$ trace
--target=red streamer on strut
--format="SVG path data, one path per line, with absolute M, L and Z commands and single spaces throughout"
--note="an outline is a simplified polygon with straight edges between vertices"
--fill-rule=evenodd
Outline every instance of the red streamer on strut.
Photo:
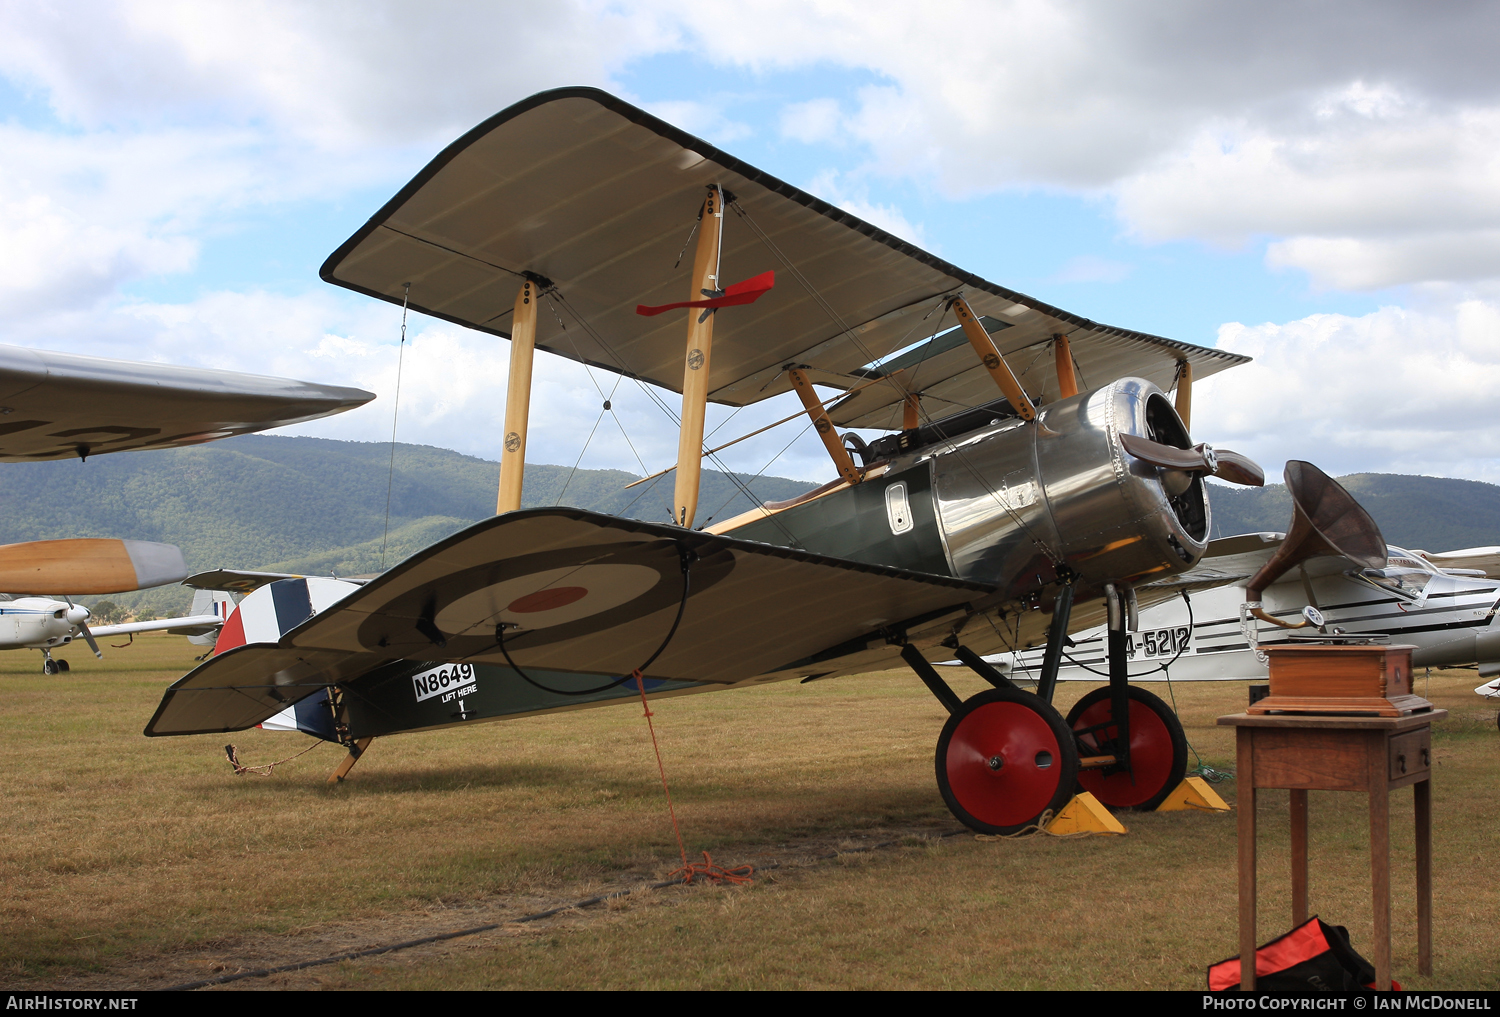
M 644 316 L 653 316 L 678 308 L 718 308 L 752 303 L 774 287 L 774 271 L 768 271 L 750 279 L 728 286 L 720 296 L 653 306 L 647 305 L 637 305 L 636 314 Z
M 753 881 L 753 866 L 748 864 L 728 869 L 714 863 L 708 851 L 703 852 L 704 862 L 689 862 L 672 801 L 661 755 L 651 718 L 655 715 L 650 709 L 645 695 L 642 672 L 638 669 L 632 673 L 642 702 L 644 716 L 648 724 L 661 780 L 683 865 L 669 874 L 669 878 L 681 877 L 684 883 L 691 884 L 698 879 L 715 883 L 746 884 Z

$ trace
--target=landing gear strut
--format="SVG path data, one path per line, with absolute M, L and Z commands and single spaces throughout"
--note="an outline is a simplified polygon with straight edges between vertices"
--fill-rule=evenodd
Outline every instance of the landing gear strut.
M 49 649 L 43 648 L 43 672 L 47 675 L 54 675 L 70 671 L 70 667 L 68 663 L 65 659 L 55 659 L 52 657 Z
M 1036 696 L 1022 691 L 976 654 L 960 645 L 954 651 L 958 659 L 996 687 L 962 701 L 914 646 L 903 647 L 902 657 L 951 714 L 938 740 L 935 763 L 937 783 L 948 808 L 967 826 L 985 834 L 1011 834 L 1042 821 L 1048 812 L 1058 812 L 1077 791 L 1087 791 L 1108 807 L 1153 810 L 1181 783 L 1186 773 L 1187 743 L 1179 718 L 1157 696 L 1129 684 L 1126 635 L 1133 598 L 1112 586 L 1106 589 L 1109 611 L 1107 638 L 1110 684 L 1084 695 L 1064 720 L 1052 704 L 1073 599 L 1071 585 L 1064 585 L 1058 596 Z

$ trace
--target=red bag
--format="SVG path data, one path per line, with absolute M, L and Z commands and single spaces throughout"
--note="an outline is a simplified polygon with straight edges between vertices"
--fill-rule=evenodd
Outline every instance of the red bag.
M 1301 994 L 1370 990 L 1374 988 L 1375 972 L 1373 965 L 1353 949 L 1346 927 L 1328 925 L 1315 916 L 1306 923 L 1258 948 L 1256 952 L 1256 990 L 1270 993 Z M 1241 958 L 1237 955 L 1210 966 L 1207 972 L 1209 990 L 1219 992 L 1238 991 L 1241 980 Z M 1392 988 L 1399 991 L 1402 987 L 1393 980 Z

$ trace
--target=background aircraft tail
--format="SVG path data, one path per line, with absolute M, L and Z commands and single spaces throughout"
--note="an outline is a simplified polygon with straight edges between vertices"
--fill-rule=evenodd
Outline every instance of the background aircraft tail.
M 234 610 L 238 602 L 236 595 L 228 591 L 199 589 L 195 591 L 192 603 L 188 614 L 192 616 L 212 615 L 226 620 Z M 218 636 L 218 630 L 202 634 L 187 637 L 190 643 L 201 646 L 213 646 Z

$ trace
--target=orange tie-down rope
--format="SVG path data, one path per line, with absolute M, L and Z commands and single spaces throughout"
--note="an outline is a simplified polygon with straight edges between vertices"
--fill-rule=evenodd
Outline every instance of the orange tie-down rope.
M 703 852 L 704 862 L 689 862 L 673 805 L 661 755 L 651 718 L 655 715 L 650 709 L 645 695 L 642 672 L 638 669 L 630 676 L 635 679 L 653 744 L 661 780 L 683 865 L 669 874 L 668 879 L 680 876 L 683 882 L 689 884 L 700 878 L 709 882 L 742 885 L 753 881 L 753 866 L 747 864 L 727 870 L 713 861 L 708 851 Z

